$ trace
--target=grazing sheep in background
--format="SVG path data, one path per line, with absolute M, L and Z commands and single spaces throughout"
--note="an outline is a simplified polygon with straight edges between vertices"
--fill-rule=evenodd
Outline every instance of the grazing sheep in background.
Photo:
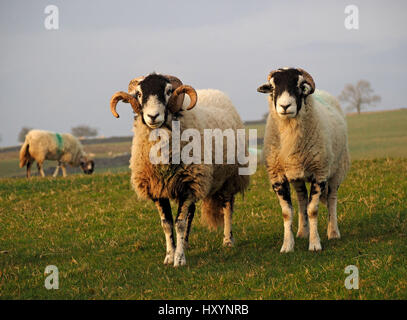
M 161 222 L 166 238 L 166 256 L 163 264 L 185 265 L 186 261 L 183 247 L 188 245 L 188 239 L 195 210 L 195 202 L 203 200 L 202 215 L 205 222 L 210 226 L 215 227 L 224 223 L 224 236 L 223 245 L 228 246 L 233 246 L 232 223 L 232 217 L 235 193 L 243 192 L 247 187 L 249 182 L 249 177 L 238 173 L 238 164 L 226 164 L 226 145 L 223 146 L 223 164 L 185 163 L 174 164 L 175 155 L 170 151 L 170 164 L 154 164 L 150 161 L 149 154 L 156 142 L 148 140 L 153 129 L 160 128 L 168 132 L 169 138 L 168 144 L 174 143 L 172 135 L 174 121 L 178 120 L 181 134 L 188 129 L 198 129 L 203 143 L 204 129 L 230 129 L 235 130 L 244 128 L 243 124 L 230 99 L 220 91 L 208 89 L 195 91 L 192 87 L 184 85 L 176 77 L 151 74 L 146 77 L 137 78 L 131 81 L 128 88 L 129 93 L 121 92 L 114 94 L 111 100 L 111 110 L 114 116 L 118 117 L 116 110 L 117 103 L 121 100 L 130 104 L 137 115 L 134 122 L 134 134 L 130 164 L 131 172 L 131 183 L 140 198 L 151 199 L 156 205 L 161 218 Z M 175 227 L 177 239 L 175 244 L 173 234 L 173 220 L 170 203 L 170 198 L 178 203 L 178 211 L 175 222 Z M 188 103 L 183 104 L 185 92 L 190 98 Z M 181 147 L 187 143 L 181 141 Z M 204 151 L 200 160 L 204 158 Z
M 347 127 L 344 115 L 336 98 L 323 91 L 315 90 L 315 83 L 311 76 L 305 71 L 301 69 L 285 68 L 270 72 L 267 83 L 257 88 L 258 92 L 269 94 L 269 115 L 267 120 L 264 145 L 264 152 L 268 174 L 273 188 L 279 200 L 282 210 L 284 221 L 284 241 L 280 252 L 289 252 L 294 250 L 294 238 L 291 228 L 293 216 L 293 211 L 290 194 L 290 182 L 296 191 L 299 204 L 299 225 L 297 237 L 309 237 L 309 251 L 318 251 L 322 249 L 317 228 L 318 205 L 320 200 L 328 206 L 329 218 L 327 234 L 329 239 L 341 238 L 337 224 L 337 193 L 339 186 L 344 179 L 349 168 L 350 163 L 347 138 Z M 311 183 L 309 199 L 307 194 L 306 181 Z
M 27 166 L 27 178 L 31 177 L 31 167 L 33 162 L 37 161 L 38 172 L 44 177 L 43 164 L 44 160 L 55 160 L 59 162 L 53 175 L 55 178 L 62 167 L 63 176 L 66 177 L 66 165 L 68 164 L 74 167 L 81 167 L 85 174 L 91 174 L 94 170 L 94 160 L 89 160 L 84 152 L 81 144 L 77 138 L 70 134 L 60 134 L 42 130 L 31 130 L 26 136 L 25 141 L 20 150 L 20 168 Z

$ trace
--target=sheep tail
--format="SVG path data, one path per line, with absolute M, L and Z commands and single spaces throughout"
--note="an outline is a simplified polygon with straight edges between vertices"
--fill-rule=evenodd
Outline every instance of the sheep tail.
M 20 150 L 20 156 L 19 154 L 20 164 L 19 163 L 20 168 L 22 168 L 27 164 L 30 158 L 29 149 L 29 145 L 26 139 Z
M 223 205 L 222 201 L 220 199 L 212 198 L 205 198 L 202 203 L 202 207 L 201 222 L 209 228 L 209 229 L 214 230 L 223 225 L 224 222 Z

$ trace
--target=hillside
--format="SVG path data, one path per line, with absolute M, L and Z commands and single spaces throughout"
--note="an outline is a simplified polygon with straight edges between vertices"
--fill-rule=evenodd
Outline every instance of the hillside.
M 401 110 L 364 113 L 360 115 L 355 114 L 347 116 L 349 139 L 349 147 L 352 160 L 363 159 L 385 158 L 389 157 L 394 158 L 407 158 L 407 109 L 399 109 Z M 86 152 L 93 154 L 96 158 L 96 172 L 103 172 L 111 170 L 115 171 L 126 170 L 130 151 L 131 141 L 129 137 L 123 137 L 121 138 L 115 138 L 99 139 L 94 141 L 84 142 L 84 148 Z M 10 148 L 0 149 L 0 177 L 24 176 L 24 171 L 18 167 L 18 147 Z M 264 135 L 265 123 L 251 122 L 245 128 L 252 129 L 257 129 L 257 136 L 259 139 L 258 148 L 262 149 L 262 142 Z M 46 162 L 45 168 L 51 173 L 56 164 Z M 74 173 L 80 172 L 80 170 L 75 168 L 68 171 Z

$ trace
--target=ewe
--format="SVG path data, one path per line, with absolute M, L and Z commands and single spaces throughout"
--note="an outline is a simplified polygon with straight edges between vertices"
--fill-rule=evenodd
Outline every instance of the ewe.
M 55 160 L 59 162 L 53 175 L 54 177 L 58 174 L 60 167 L 62 168 L 63 176 L 66 177 L 66 164 L 76 167 L 80 166 L 85 174 L 92 174 L 94 170 L 94 161 L 88 159 L 83 149 L 81 144 L 77 138 L 70 134 L 60 134 L 42 130 L 31 130 L 26 136 L 25 141 L 20 150 L 20 168 L 27 166 L 27 178 L 31 177 L 31 167 L 34 161 L 37 161 L 38 172 L 44 177 L 43 164 L 44 160 Z
M 269 179 L 281 205 L 284 222 L 284 241 L 280 252 L 289 252 L 294 250 L 294 238 L 291 228 L 293 216 L 293 211 L 290 194 L 290 182 L 296 191 L 299 204 L 299 224 L 297 237 L 309 237 L 309 251 L 318 251 L 322 249 L 317 228 L 318 205 L 320 200 L 328 206 L 329 218 L 327 234 L 329 239 L 341 238 L 337 224 L 337 194 L 339 186 L 344 179 L 350 165 L 347 137 L 347 127 L 344 115 L 337 100 L 332 96 L 323 91 L 315 90 L 315 84 L 313 78 L 303 69 L 285 68 L 270 72 L 267 83 L 259 87 L 256 91 L 269 94 L 269 115 L 267 120 L 264 147 L 264 152 Z M 309 199 L 307 194 L 306 181 L 311 183 Z

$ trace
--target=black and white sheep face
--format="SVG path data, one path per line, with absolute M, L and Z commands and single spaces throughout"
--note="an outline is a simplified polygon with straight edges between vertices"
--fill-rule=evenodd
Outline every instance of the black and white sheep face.
M 300 70 L 292 68 L 288 68 L 284 69 L 279 69 L 272 73 L 268 83 L 258 88 L 258 92 L 265 93 L 270 93 L 274 107 L 279 117 L 284 119 L 291 118 L 295 118 L 301 110 L 304 98 L 314 91 L 313 90 L 312 86 L 308 83 Z
M 149 128 L 155 129 L 161 127 L 167 119 L 168 113 L 168 103 L 173 91 L 171 83 L 164 77 L 159 75 L 154 74 L 147 77 L 136 87 L 135 96 L 141 107 L 141 116 L 143 117 L 143 121 Z
M 92 160 L 81 160 L 80 165 L 82 169 L 85 174 L 92 174 L 94 170 L 94 161 Z

